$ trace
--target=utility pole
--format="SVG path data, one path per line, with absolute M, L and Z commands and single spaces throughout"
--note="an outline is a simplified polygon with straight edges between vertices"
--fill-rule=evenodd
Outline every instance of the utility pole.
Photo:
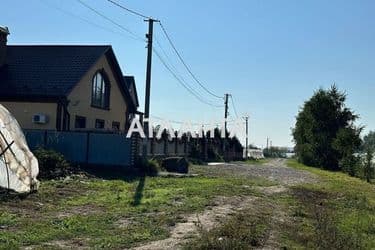
M 151 76 L 152 56 L 153 35 L 153 25 L 156 20 L 149 18 L 151 19 L 144 20 L 149 23 L 149 25 L 148 34 L 146 34 L 147 42 L 147 59 L 146 80 L 145 101 L 145 109 L 144 118 L 146 119 L 145 124 L 145 131 L 147 138 L 148 136 L 148 127 L 149 123 L 148 118 L 149 120 L 150 106 L 150 101 L 151 81 Z
M 246 138 L 245 153 L 245 159 L 249 158 L 248 157 L 248 122 L 249 116 L 245 116 L 244 118 L 246 122 Z
M 225 117 L 224 123 L 225 121 L 224 126 L 224 136 L 223 149 L 224 159 L 225 157 L 225 153 L 226 149 L 225 145 L 227 140 L 227 125 L 228 109 L 228 100 L 229 94 L 226 93 L 225 96 L 224 100 L 225 110 L 224 119 Z
M 144 125 L 144 127 L 146 138 L 145 142 L 143 146 L 143 155 L 147 157 L 147 143 L 149 136 L 149 123 L 150 107 L 150 103 L 151 81 L 151 68 L 152 64 L 153 38 L 153 26 L 154 22 L 160 22 L 157 20 L 155 20 L 151 18 L 148 19 L 144 21 L 149 23 L 148 34 L 146 34 L 147 42 L 147 58 L 146 79 L 145 100 Z

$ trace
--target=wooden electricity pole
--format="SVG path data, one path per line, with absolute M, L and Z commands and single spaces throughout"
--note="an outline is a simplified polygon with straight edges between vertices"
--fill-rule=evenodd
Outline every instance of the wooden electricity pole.
M 228 109 L 228 100 L 229 94 L 225 94 L 224 103 L 225 108 L 224 119 L 225 119 L 224 122 L 224 133 L 223 148 L 224 160 L 225 158 L 226 147 L 227 135 L 227 125 Z
M 147 42 L 147 59 L 146 80 L 145 101 L 145 110 L 144 117 L 146 121 L 145 122 L 145 131 L 147 137 L 148 135 L 148 130 L 149 120 L 148 122 L 150 111 L 150 101 L 151 81 L 151 73 L 152 61 L 153 31 L 153 23 L 158 20 L 151 19 L 144 20 L 149 23 L 149 25 L 148 34 L 146 34 Z
M 153 37 L 153 26 L 154 22 L 158 22 L 160 21 L 150 18 L 146 20 L 145 21 L 149 23 L 148 32 L 148 34 L 146 34 L 147 42 L 147 58 L 146 79 L 145 100 L 144 125 L 144 129 L 146 137 L 146 140 L 144 140 L 143 151 L 144 158 L 145 157 L 147 156 L 147 147 L 148 143 L 147 143 L 149 136 L 149 125 L 150 107 L 150 103 L 151 81 L 151 69 L 152 65 Z
M 244 118 L 246 122 L 246 138 L 245 153 L 245 159 L 249 158 L 248 157 L 248 122 L 249 116 L 245 116 Z

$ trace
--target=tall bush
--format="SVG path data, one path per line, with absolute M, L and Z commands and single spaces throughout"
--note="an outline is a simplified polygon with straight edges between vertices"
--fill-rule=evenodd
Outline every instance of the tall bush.
M 48 150 L 40 148 L 41 149 L 38 149 L 33 152 L 35 156 L 38 160 L 39 166 L 39 176 L 37 176 L 41 179 L 51 179 L 56 178 L 63 177 L 69 174 L 70 170 L 70 166 L 69 162 L 65 159 L 63 155 L 57 152 L 52 150 Z
M 334 170 L 343 170 L 353 175 L 355 174 L 355 167 L 357 159 L 352 155 L 358 151 L 361 145 L 360 135 L 362 128 L 354 126 L 354 122 L 358 119 L 358 115 L 345 105 L 346 95 L 344 92 L 340 92 L 334 84 L 329 90 L 320 89 L 307 101 L 304 104 L 297 116 L 296 125 L 292 132 L 294 140 L 296 144 L 295 150 L 299 161 L 307 165 Z

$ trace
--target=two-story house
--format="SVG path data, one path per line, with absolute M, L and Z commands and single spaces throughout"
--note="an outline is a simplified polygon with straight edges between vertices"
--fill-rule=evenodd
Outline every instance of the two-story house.
M 84 129 L 93 130 L 126 130 L 129 124 L 129 118 L 137 114 L 138 100 L 134 77 L 124 76 L 111 46 L 107 45 L 102 46 L 70 45 L 7 45 L 8 28 L 0 28 L 0 103 L 6 107 L 15 117 L 23 129 L 68 130 L 80 130 Z

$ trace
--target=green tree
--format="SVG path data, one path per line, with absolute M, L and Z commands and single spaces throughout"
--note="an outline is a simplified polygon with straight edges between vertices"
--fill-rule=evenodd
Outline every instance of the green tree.
M 330 89 L 326 90 L 322 89 L 317 90 L 311 98 L 305 102 L 297 116 L 296 125 L 292 132 L 296 145 L 295 150 L 299 161 L 307 165 L 334 170 L 344 169 L 351 165 L 357 160 L 352 154 L 357 151 L 361 144 L 360 133 L 362 129 L 355 126 L 354 123 L 358 116 L 345 106 L 346 94 L 340 91 L 334 84 Z
M 363 147 L 364 151 L 367 151 L 369 148 L 373 153 L 375 150 L 375 131 L 370 131 L 368 135 L 364 136 L 363 143 Z
M 351 126 L 352 127 L 340 128 L 338 131 L 336 137 L 333 141 L 333 147 L 338 154 L 339 159 L 339 164 L 342 170 L 352 176 L 360 177 L 360 161 L 361 163 L 360 157 L 355 155 L 362 143 L 360 136 L 361 129 Z
M 373 151 L 369 148 L 367 149 L 366 158 L 364 164 L 364 177 L 368 183 L 369 182 L 370 182 L 373 177 L 374 179 L 374 168 L 372 160 L 373 160 Z

